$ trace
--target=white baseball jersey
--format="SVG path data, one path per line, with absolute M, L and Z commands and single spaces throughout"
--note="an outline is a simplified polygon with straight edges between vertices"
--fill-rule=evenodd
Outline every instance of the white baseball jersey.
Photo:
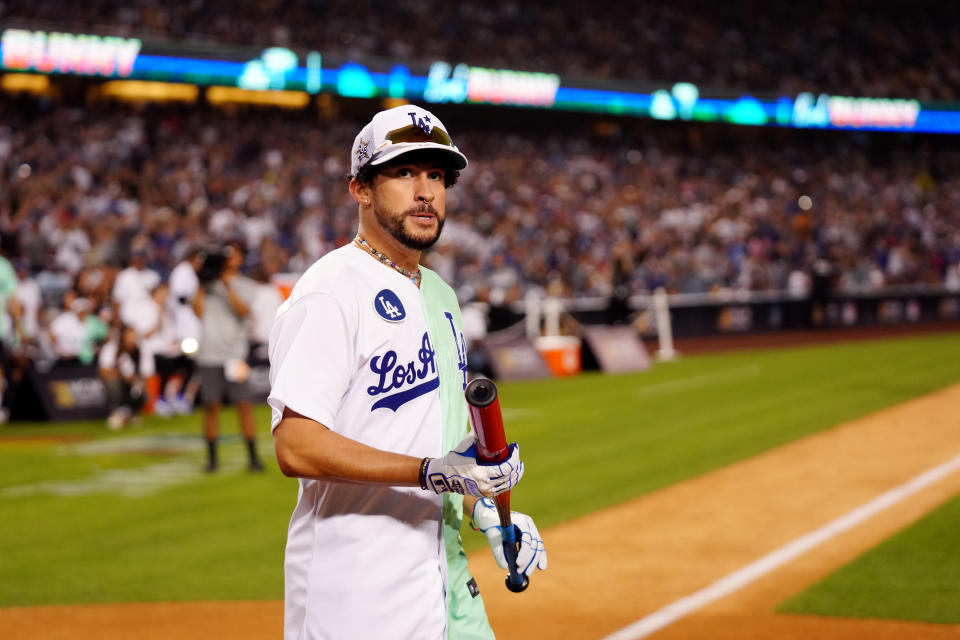
M 307 270 L 278 312 L 270 337 L 272 429 L 278 425 L 286 406 L 344 436 L 377 448 L 419 457 L 439 457 L 467 432 L 465 413 L 457 415 L 458 433 L 444 434 L 444 405 L 439 370 L 446 366 L 445 384 L 462 395 L 459 365 L 465 385 L 466 361 L 455 296 L 443 297 L 443 305 L 453 304 L 449 313 L 438 306 L 431 333 L 421 300 L 421 291 L 411 281 L 351 244 L 326 255 Z M 285 639 L 354 638 L 446 638 L 448 597 L 443 504 L 441 497 L 415 487 L 369 486 L 301 479 L 298 500 L 289 528 L 285 562 Z M 465 565 L 456 569 L 459 590 L 467 591 Z M 487 624 L 480 599 L 481 628 Z M 459 528 L 459 514 L 449 527 Z M 448 531 L 446 538 L 456 537 L 459 531 Z

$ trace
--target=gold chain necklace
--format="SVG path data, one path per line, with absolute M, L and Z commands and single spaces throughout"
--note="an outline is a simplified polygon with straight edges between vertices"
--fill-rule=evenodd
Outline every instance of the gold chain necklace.
M 420 287 L 422 276 L 421 270 L 418 268 L 415 272 L 404 268 L 393 261 L 386 255 L 372 247 L 359 233 L 353 240 L 353 244 L 362 249 L 382 263 L 392 268 L 402 275 L 410 280 L 415 286 Z

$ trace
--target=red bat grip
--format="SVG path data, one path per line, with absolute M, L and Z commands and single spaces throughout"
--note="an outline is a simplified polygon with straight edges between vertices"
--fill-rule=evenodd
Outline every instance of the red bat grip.
M 465 391 L 471 421 L 473 425 L 477 455 L 483 462 L 503 462 L 509 458 L 510 452 L 506 438 L 496 385 L 491 380 L 484 378 L 476 378 L 468 384 Z M 494 498 L 500 521 L 504 552 L 509 568 L 509 573 L 506 579 L 506 585 L 512 592 L 520 592 L 526 589 L 529 583 L 527 576 L 520 574 L 516 565 L 518 551 L 516 538 L 510 515 L 510 491 L 505 491 Z
M 485 378 L 477 378 L 468 384 L 465 392 L 472 424 L 474 428 L 477 452 L 480 459 L 486 462 L 501 462 L 509 458 L 509 448 L 506 440 L 505 433 L 497 389 L 493 382 Z

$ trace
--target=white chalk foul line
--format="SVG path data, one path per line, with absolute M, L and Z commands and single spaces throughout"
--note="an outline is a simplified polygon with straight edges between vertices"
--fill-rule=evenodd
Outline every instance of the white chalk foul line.
M 692 376 L 653 384 L 636 389 L 633 394 L 638 397 L 655 397 L 681 391 L 685 391 L 711 385 L 715 383 L 722 383 L 745 378 L 758 376 L 761 372 L 761 367 L 757 362 L 745 366 Z
M 603 640 L 639 640 L 677 621 L 719 599 L 725 597 L 810 550 L 865 521 L 871 517 L 942 479 L 960 468 L 960 454 L 952 459 L 923 473 L 866 503 L 818 529 L 795 540 L 752 563 L 724 577 L 703 589 L 670 604 L 608 636 Z

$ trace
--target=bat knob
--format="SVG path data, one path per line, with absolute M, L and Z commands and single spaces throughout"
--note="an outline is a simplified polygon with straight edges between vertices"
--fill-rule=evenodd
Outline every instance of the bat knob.
M 506 585 L 508 589 L 512 592 L 519 593 L 525 590 L 529 585 L 529 580 L 526 575 L 522 575 L 522 580 L 518 583 L 516 583 L 511 580 L 511 576 L 508 575 L 506 578 Z
M 465 393 L 468 403 L 474 406 L 482 408 L 490 405 L 496 400 L 498 393 L 497 388 L 494 382 L 486 378 L 476 378 L 468 384 Z

